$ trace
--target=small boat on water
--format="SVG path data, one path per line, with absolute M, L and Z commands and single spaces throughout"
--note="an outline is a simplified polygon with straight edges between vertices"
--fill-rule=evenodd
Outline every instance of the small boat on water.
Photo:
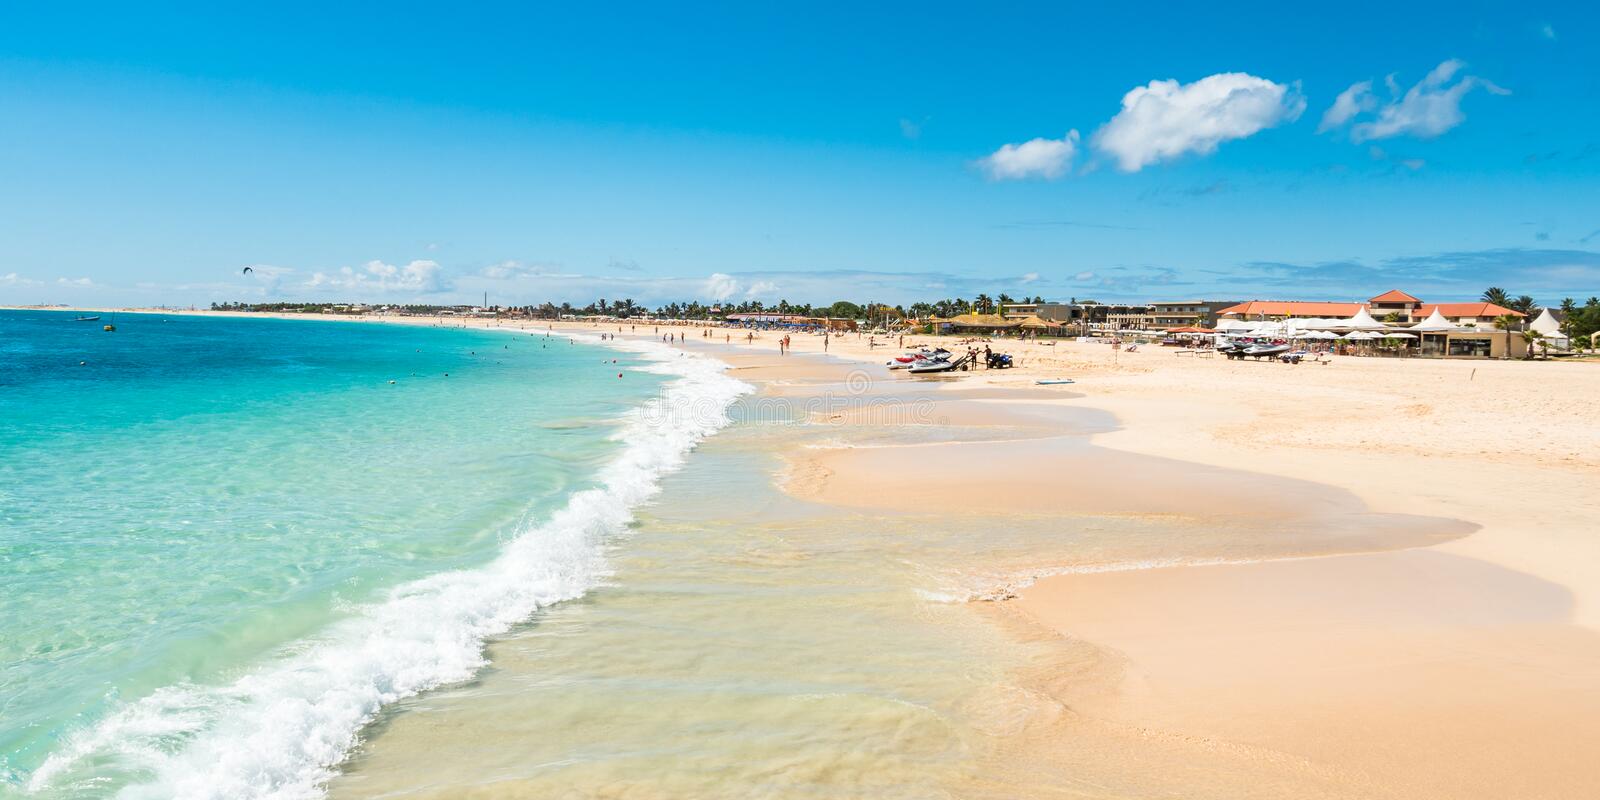
M 97 315 L 93 316 L 82 316 L 76 317 L 74 321 L 97 321 L 101 319 L 101 317 Z

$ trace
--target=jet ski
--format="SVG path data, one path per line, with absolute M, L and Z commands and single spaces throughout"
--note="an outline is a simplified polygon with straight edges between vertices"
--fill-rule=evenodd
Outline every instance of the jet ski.
M 1290 351 L 1292 347 L 1286 344 L 1276 344 L 1264 343 L 1249 347 L 1244 350 L 1243 355 L 1259 360 L 1265 358 L 1274 358 L 1279 355 Z
M 909 367 L 908 371 L 915 374 L 937 373 L 951 371 L 961 367 L 968 361 L 968 356 L 965 355 L 952 359 L 949 352 L 942 349 L 929 357 L 920 359 Z
M 958 364 L 946 358 L 940 359 L 928 359 L 920 360 L 908 368 L 909 373 L 915 374 L 938 373 L 954 370 Z
M 1254 345 L 1248 343 L 1236 342 L 1230 340 L 1226 340 L 1217 345 L 1215 350 L 1230 360 L 1241 360 L 1245 358 L 1248 349 Z
M 943 348 L 922 348 L 916 351 L 910 351 L 901 356 L 894 357 L 885 364 L 889 370 L 901 369 L 908 369 L 914 366 L 919 362 L 949 357 L 949 352 Z

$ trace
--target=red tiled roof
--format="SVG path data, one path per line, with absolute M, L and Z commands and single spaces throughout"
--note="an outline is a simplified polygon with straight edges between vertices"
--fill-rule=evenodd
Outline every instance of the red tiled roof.
M 1280 301 L 1251 301 L 1219 310 L 1218 315 L 1237 314 L 1247 317 L 1254 317 L 1259 315 L 1278 316 L 1349 317 L 1357 313 L 1363 306 L 1357 303 Z
M 1414 316 L 1425 317 L 1431 314 L 1436 307 L 1442 316 L 1449 318 L 1462 317 L 1495 317 L 1507 314 L 1519 317 L 1526 316 L 1522 313 L 1491 303 L 1475 302 L 1473 303 L 1447 303 L 1431 305 L 1424 305 L 1412 312 Z
M 1415 297 L 1396 289 L 1372 298 L 1369 302 L 1400 303 L 1420 303 L 1421 301 Z

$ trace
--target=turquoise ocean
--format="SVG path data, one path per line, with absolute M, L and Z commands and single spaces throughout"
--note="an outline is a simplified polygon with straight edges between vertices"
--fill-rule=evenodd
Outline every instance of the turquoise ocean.
M 543 607 L 581 596 L 607 579 L 609 550 L 632 522 L 632 512 L 698 441 L 726 424 L 728 407 L 745 388 L 710 360 L 651 343 L 609 343 L 511 327 L 485 330 L 367 323 L 121 314 L 91 323 L 66 312 L 0 311 L 0 797 L 315 797 L 371 721 L 393 702 L 474 676 L 484 665 L 483 645 Z

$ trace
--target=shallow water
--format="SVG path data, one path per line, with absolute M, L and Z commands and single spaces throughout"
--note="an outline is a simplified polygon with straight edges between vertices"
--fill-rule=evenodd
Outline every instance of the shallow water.
M 601 471 L 625 450 L 613 437 L 626 412 L 643 404 L 664 385 L 636 356 L 522 332 L 118 314 L 114 334 L 64 313 L 0 311 L 0 351 L 6 352 L 0 396 L 0 684 L 0 795 L 103 796 L 142 785 L 250 702 L 237 681 L 261 677 L 286 658 L 326 647 L 316 668 L 334 685 L 396 687 L 394 677 L 422 666 L 396 651 L 362 661 L 339 648 L 334 630 L 384 603 L 396 586 L 493 563 L 511 541 L 605 478 Z M 307 720 L 300 741 L 328 734 L 331 753 L 360 720 Z M 306 771 L 310 753 L 273 755 L 283 782 Z M 262 684 L 255 701 L 287 702 Z M 270 743 L 235 743 L 234 752 Z
M 829 421 L 918 401 L 928 389 L 876 382 L 854 394 L 819 367 L 769 393 L 735 404 L 734 425 L 703 445 L 615 545 L 611 580 L 582 599 L 547 609 L 489 648 L 493 667 L 471 682 L 396 705 L 329 789 L 334 798 L 398 797 L 887 798 L 1062 796 L 1118 797 L 1090 762 L 1108 751 L 1102 738 L 1078 749 L 1087 768 L 1075 776 L 1029 774 L 1007 755 L 1023 733 L 1061 720 L 1062 703 L 1031 688 L 1028 673 L 1041 663 L 1092 686 L 1115 682 L 1115 658 L 1081 643 L 1023 635 L 995 617 L 993 604 L 968 601 L 1062 566 L 1133 568 L 1156 559 L 1190 561 L 1338 549 L 1349 544 L 1335 526 L 1297 538 L 1271 519 L 1154 518 L 1122 515 L 1007 515 L 855 511 L 803 502 L 777 490 L 787 466 L 779 454 L 812 446 L 881 448 L 969 440 L 1025 439 L 1105 429 L 1098 414 L 1020 407 L 1003 427 L 955 425 L 849 426 Z M 833 393 L 830 413 L 817 413 L 816 395 Z M 1058 445 L 1084 451 L 1082 437 L 1068 434 Z

